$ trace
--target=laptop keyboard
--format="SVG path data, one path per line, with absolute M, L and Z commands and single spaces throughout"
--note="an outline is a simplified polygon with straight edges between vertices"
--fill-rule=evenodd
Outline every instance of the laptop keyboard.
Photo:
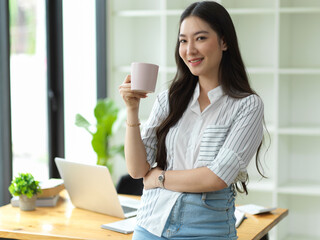
M 125 206 L 122 206 L 122 208 L 125 214 L 131 212 L 135 211 L 138 209 Z

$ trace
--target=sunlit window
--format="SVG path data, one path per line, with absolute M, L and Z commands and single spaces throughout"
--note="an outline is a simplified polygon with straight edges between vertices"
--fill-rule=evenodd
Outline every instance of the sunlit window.
M 48 124 L 47 93 L 46 19 L 46 0 L 10 0 L 10 31 L 11 53 L 10 57 L 11 65 L 11 95 L 12 129 L 13 165 L 13 177 L 20 172 L 30 172 L 39 180 L 44 180 L 49 177 L 48 162 Z M 82 129 L 75 126 L 75 115 L 79 113 L 94 121 L 93 111 L 96 101 L 96 76 L 95 1 L 80 0 L 78 1 L 63 1 L 63 54 L 64 88 L 65 144 L 65 154 L 66 158 L 85 162 L 96 163 L 96 156 L 91 147 L 91 136 Z
M 94 164 L 96 163 L 97 159 L 96 155 L 91 146 L 91 135 L 83 129 L 75 126 L 75 114 L 80 113 L 93 123 L 95 120 L 93 111 L 96 103 L 96 44 L 95 13 L 95 1 L 87 0 L 65 0 L 63 3 L 63 38 L 64 56 L 63 60 L 64 64 L 64 94 L 65 138 L 65 157 L 70 160 Z
M 31 172 L 38 180 L 43 180 L 48 178 L 48 165 L 47 108 L 47 104 L 46 91 L 47 87 L 46 62 L 45 1 L 41 0 L 10 0 L 10 38 L 11 50 L 10 61 L 11 67 L 10 71 L 11 75 L 11 100 L 12 122 L 13 174 L 14 177 L 19 172 Z

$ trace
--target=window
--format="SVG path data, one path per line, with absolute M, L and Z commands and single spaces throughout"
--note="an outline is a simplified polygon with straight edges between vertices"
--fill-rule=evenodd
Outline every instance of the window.
M 93 112 L 97 97 L 96 90 L 97 86 L 96 81 L 96 45 L 95 10 L 95 1 L 82 0 L 77 2 L 66 0 L 63 3 L 63 38 L 64 54 L 63 58 L 64 64 L 64 90 L 65 128 L 65 155 L 67 159 L 96 164 L 96 156 L 91 146 L 91 135 L 83 129 L 75 126 L 75 115 L 79 113 L 84 116 L 93 123 L 95 122 Z
M 48 138 L 47 99 L 46 95 L 47 91 L 46 39 L 45 16 L 45 1 L 27 0 L 9 0 L 10 18 L 10 40 L 11 44 L 10 55 L 11 101 L 12 135 L 13 167 L 13 176 L 15 176 L 20 172 L 31 172 L 37 180 L 43 180 L 47 179 L 49 175 L 48 166 Z
M 1 115 L 0 122 L 1 143 L 0 148 L 2 160 L 0 164 L 0 173 L 3 177 L 0 182 L 0 204 L 7 203 L 10 199 L 7 188 L 13 176 L 20 172 L 31 172 L 37 180 L 44 180 L 50 177 L 57 177 L 57 172 L 53 159 L 58 156 L 79 161 L 96 162 L 96 156 L 91 147 L 91 136 L 82 129 L 76 127 L 74 123 L 76 113 L 80 113 L 90 120 L 94 121 L 93 111 L 97 97 L 105 97 L 106 65 L 104 28 L 96 38 L 96 29 L 105 25 L 105 9 L 106 3 L 102 0 L 91 1 L 87 0 L 73 1 L 57 0 L 53 1 L 33 0 L 0 0 L 0 69 L 1 85 L 0 111 Z M 96 51 L 100 51 L 98 55 L 103 61 L 97 59 Z M 99 83 L 97 84 L 97 69 L 99 73 Z M 12 47 L 9 52 L 9 39 Z M 97 26 L 95 18 L 99 20 Z M 96 39 L 100 41 L 96 46 Z

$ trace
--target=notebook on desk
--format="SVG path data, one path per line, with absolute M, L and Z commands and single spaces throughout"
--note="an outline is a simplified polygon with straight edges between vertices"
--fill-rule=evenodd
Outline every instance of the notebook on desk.
M 111 176 L 107 167 L 96 165 L 90 165 L 66 160 L 62 158 L 54 158 L 59 172 L 64 182 L 65 187 L 68 192 L 71 201 L 74 206 L 88 210 L 113 216 L 121 218 L 128 218 L 136 215 L 140 202 L 140 201 L 118 195 L 113 182 Z

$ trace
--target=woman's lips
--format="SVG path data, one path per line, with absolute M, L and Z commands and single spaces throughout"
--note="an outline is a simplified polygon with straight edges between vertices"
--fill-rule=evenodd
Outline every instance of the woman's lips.
M 189 60 L 188 61 L 191 66 L 196 66 L 200 64 L 201 64 L 201 63 L 203 59 L 204 58 L 198 58 Z

